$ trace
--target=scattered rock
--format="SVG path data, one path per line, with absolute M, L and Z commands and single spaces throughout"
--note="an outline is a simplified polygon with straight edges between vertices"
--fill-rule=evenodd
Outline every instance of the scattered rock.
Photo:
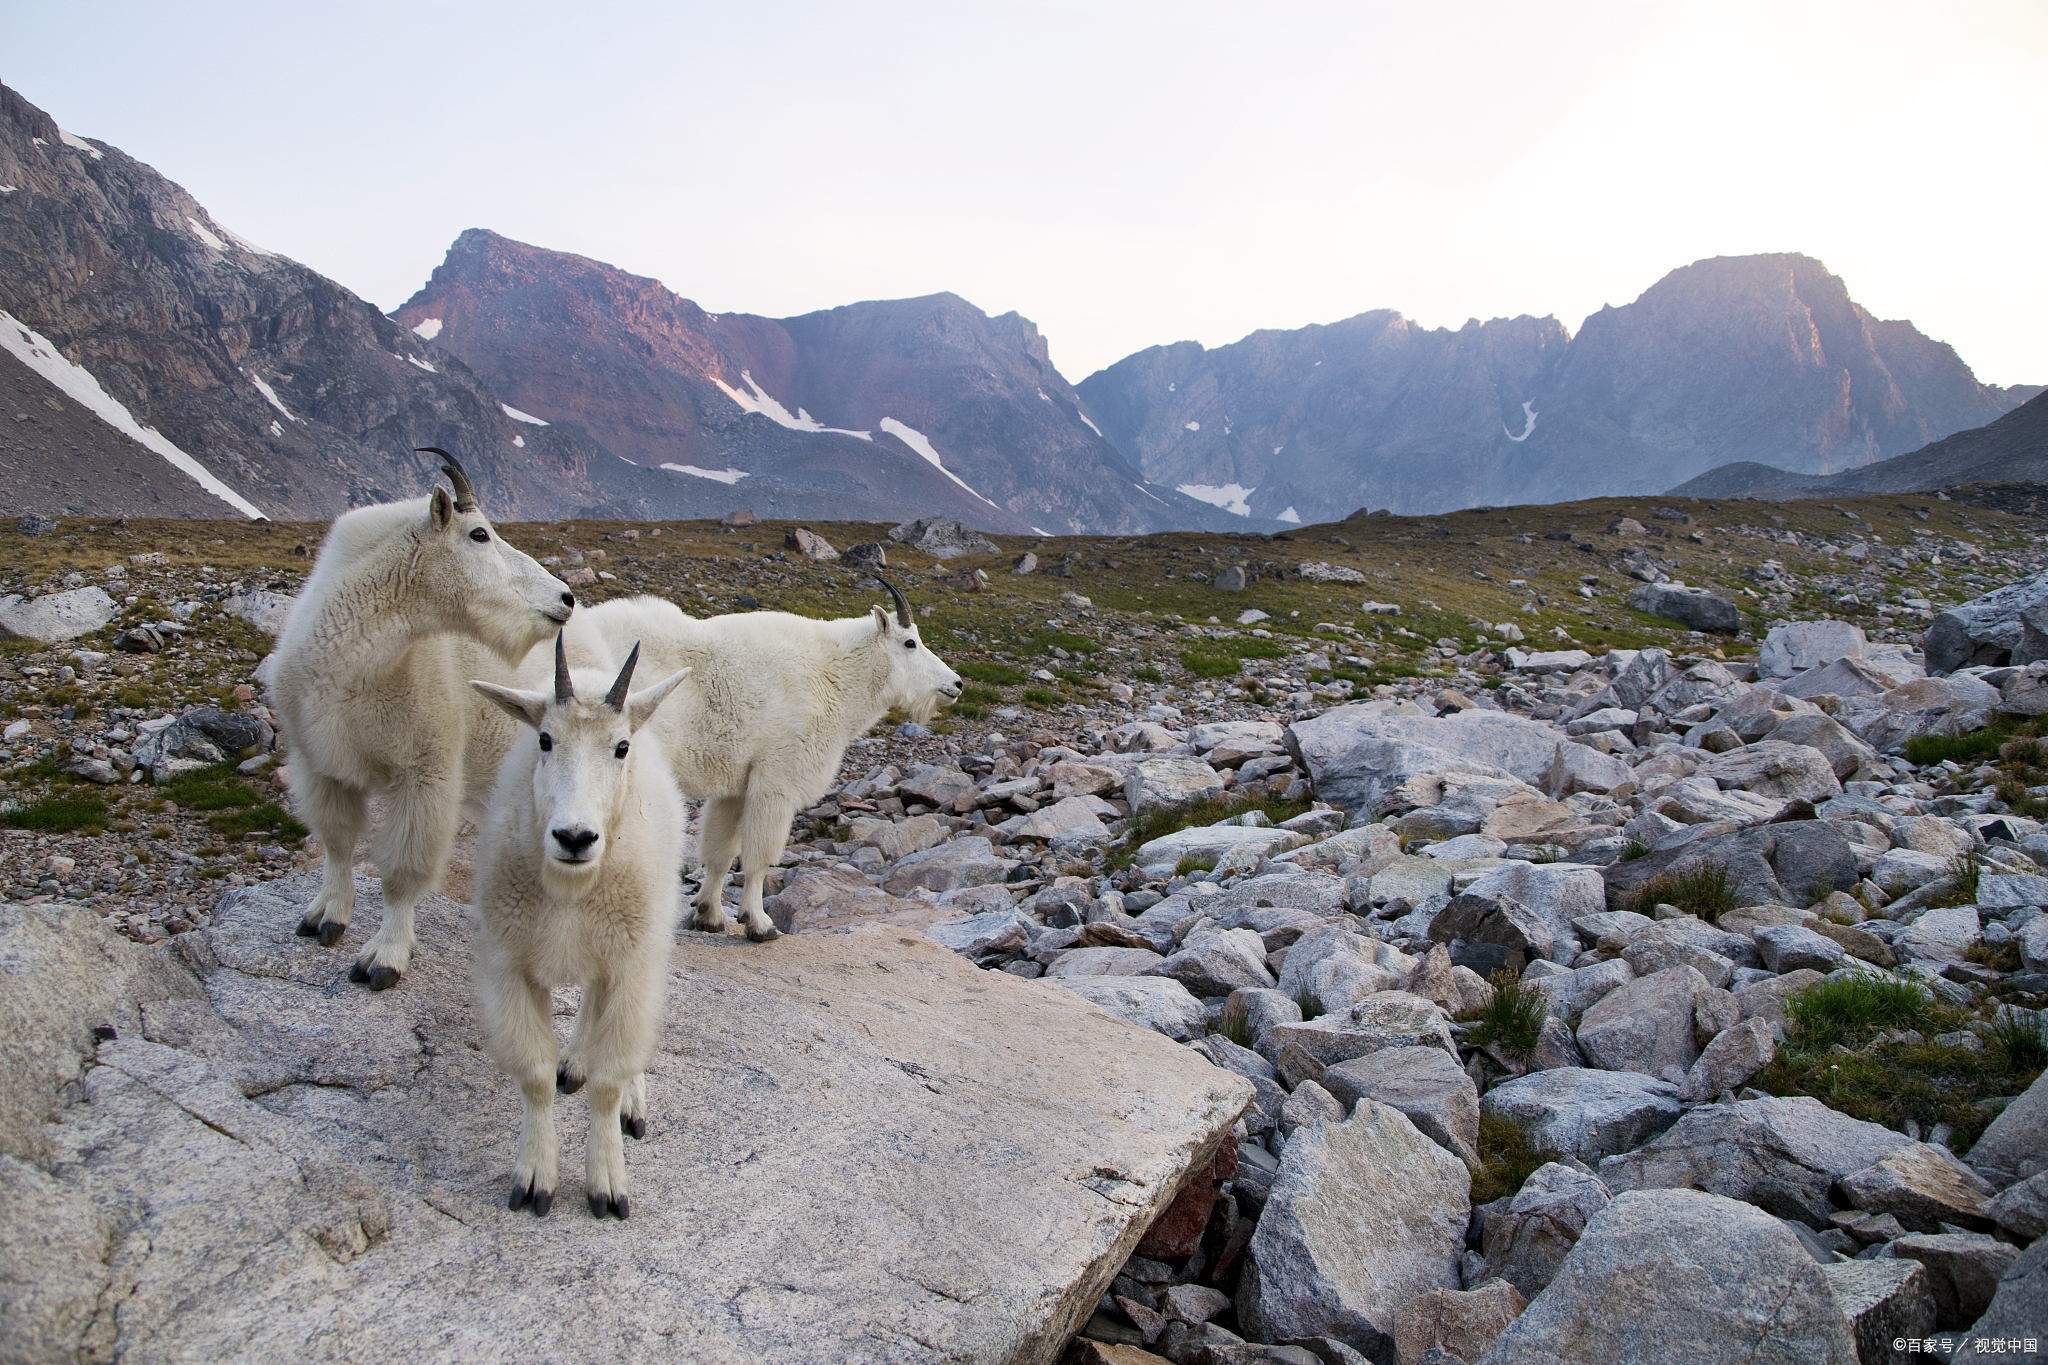
M 890 541 L 903 544 L 939 559 L 947 559 L 968 555 L 999 554 L 999 547 L 985 537 L 952 518 L 941 516 L 921 519 L 901 524 L 887 533 Z
M 1434 1046 L 1388 1049 L 1328 1067 L 1320 1076 L 1320 1085 L 1348 1110 L 1365 1098 L 1400 1111 L 1425 1135 L 1476 1171 L 1479 1165 L 1478 1147 L 1479 1097 L 1474 1082 L 1452 1057 Z
M 1981 1233 L 1941 1233 L 1903 1237 L 1890 1244 L 1895 1257 L 1920 1262 L 1928 1271 L 1929 1286 L 1936 1305 L 1936 1326 L 1942 1329 L 1967 1328 L 1987 1311 L 2004 1275 L 2019 1258 L 2019 1249 Z
M 1682 1112 L 1676 1085 L 1633 1071 L 1560 1068 L 1540 1071 L 1497 1085 L 1480 1100 L 1481 1112 L 1507 1119 L 1523 1131 L 1532 1147 L 1589 1163 L 1639 1147 L 1677 1122 Z
M 1944 1148 L 1922 1142 L 1894 1151 L 1870 1166 L 1841 1178 L 1839 1189 L 1854 1207 L 1873 1214 L 1891 1214 L 1906 1228 L 1919 1233 L 1941 1233 L 1946 1223 L 1987 1233 L 1994 1225 L 1982 1206 L 1993 1194 L 1992 1187 Z
M 1674 583 L 1644 584 L 1629 594 L 1628 603 L 1633 608 L 1664 619 L 1677 621 L 1697 631 L 1733 634 L 1743 628 L 1740 612 L 1733 603 L 1705 589 L 1688 587 Z
M 1508 1202 L 1508 1208 L 1485 1218 L 1483 1248 L 1486 1264 L 1530 1299 L 1550 1284 L 1562 1262 L 1594 1216 L 1608 1203 L 1612 1195 L 1604 1184 L 1583 1169 L 1551 1161 L 1535 1170 Z
M 1926 1269 L 1915 1260 L 1883 1258 L 1840 1262 L 1821 1266 L 1839 1307 L 1852 1326 L 1860 1359 L 1865 1363 L 1896 1359 L 1895 1340 L 1927 1338 L 1936 1331 L 1936 1305 Z
M 1497 1280 L 1474 1290 L 1435 1289 L 1403 1305 L 1394 1315 L 1393 1333 L 1400 1365 L 1419 1365 L 1431 1350 L 1442 1351 L 1459 1360 L 1477 1361 L 1498 1335 L 1527 1308 L 1527 1299 L 1506 1280 Z
M 36 640 L 48 644 L 74 639 L 100 629 L 119 614 L 120 606 L 101 587 L 89 586 L 28 599 L 11 594 L 0 598 L 0 635 Z

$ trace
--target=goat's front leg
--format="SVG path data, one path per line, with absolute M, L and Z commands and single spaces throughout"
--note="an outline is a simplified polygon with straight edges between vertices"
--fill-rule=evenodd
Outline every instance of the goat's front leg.
M 551 993 L 545 988 L 515 974 L 494 944 L 480 944 L 478 978 L 480 1001 L 492 1053 L 502 1070 L 519 1082 L 524 1102 L 519 1152 L 507 1208 L 517 1210 L 530 1205 L 536 1217 L 548 1213 L 558 1181 L 559 1147 L 553 1112 L 557 1044 L 551 1022 Z
M 341 938 L 350 924 L 355 898 L 352 858 L 368 818 L 364 792 L 321 774 L 305 771 L 294 776 L 295 803 L 308 828 L 323 843 L 324 859 L 322 886 L 294 931 L 301 937 L 317 937 L 322 946 L 331 946 Z
M 408 967 L 414 944 L 414 909 L 416 901 L 439 883 L 459 821 L 460 783 L 447 773 L 410 773 L 394 792 L 388 820 L 378 839 L 377 858 L 381 872 L 385 914 L 379 929 L 366 943 L 349 971 L 349 979 L 380 992 L 396 984 Z
M 703 883 L 698 894 L 698 908 L 690 927 L 703 932 L 722 933 L 730 926 L 722 902 L 723 888 L 734 858 L 740 852 L 742 816 L 745 804 L 744 797 L 712 796 L 704 801 L 701 816 L 699 846 Z
M 645 1073 L 636 1073 L 622 1089 L 620 1105 L 620 1127 L 625 1136 L 639 1140 L 646 1138 L 648 1109 L 646 1094 Z
M 637 1092 L 644 1115 L 644 1086 L 639 1075 L 659 1005 L 658 986 L 635 988 L 635 982 L 593 983 L 587 986 L 577 1028 L 588 1073 L 589 1126 L 586 1142 L 586 1194 L 593 1217 L 628 1218 L 629 1204 L 622 1134 L 625 1123 L 621 1103 L 627 1094 Z
M 749 939 L 765 943 L 780 936 L 780 932 L 763 909 L 763 891 L 767 870 L 779 861 L 786 843 L 794 810 L 784 801 L 750 792 L 740 829 L 741 857 L 743 879 L 740 918 Z

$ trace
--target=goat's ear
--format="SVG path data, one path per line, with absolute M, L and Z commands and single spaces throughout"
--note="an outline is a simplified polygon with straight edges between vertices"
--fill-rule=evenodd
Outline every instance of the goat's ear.
M 437 484 L 430 495 L 429 504 L 430 520 L 436 530 L 445 530 L 452 521 L 455 510 L 451 496 L 446 489 Z
M 533 728 L 538 728 L 550 699 L 546 693 L 522 691 L 479 680 L 471 680 L 471 686 L 480 694 L 492 702 L 511 717 Z
M 886 610 L 878 605 L 872 609 L 879 636 L 886 637 L 890 631 L 892 619 Z
M 627 696 L 625 710 L 630 733 L 636 732 L 654 713 L 675 688 L 691 673 L 692 669 L 687 667 L 664 679 Z

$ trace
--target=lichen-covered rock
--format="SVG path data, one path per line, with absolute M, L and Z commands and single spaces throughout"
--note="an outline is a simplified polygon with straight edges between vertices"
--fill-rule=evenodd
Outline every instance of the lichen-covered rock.
M 1880 1258 L 1827 1264 L 1822 1267 L 1838 1305 L 1851 1324 L 1862 1362 L 1888 1361 L 1898 1357 L 1893 1344 L 1899 1338 L 1915 1339 L 1929 1337 L 1936 1329 L 1936 1306 L 1926 1269 L 1911 1259 Z
M 1489 1267 L 1527 1296 L 1533 1298 L 1548 1285 L 1592 1218 L 1611 1200 L 1611 1193 L 1598 1178 L 1572 1166 L 1550 1161 L 1533 1172 L 1509 1202 L 1509 1207 L 1486 1218 L 1483 1237 L 1483 1255 Z
M 1404 1113 L 1420 1131 L 1475 1170 L 1479 1167 L 1478 1138 L 1480 1107 L 1476 1084 L 1452 1056 L 1433 1046 L 1388 1049 L 1331 1066 L 1320 1077 L 1320 1086 L 1348 1109 L 1366 1098 Z
M 1531 1147 L 1593 1163 L 1604 1157 L 1637 1148 L 1678 1121 L 1681 1111 L 1677 1089 L 1671 1083 L 1632 1071 L 1561 1068 L 1536 1072 L 1505 1082 L 1488 1091 L 1479 1104 L 1483 1113 L 1506 1119 L 1526 1133 Z

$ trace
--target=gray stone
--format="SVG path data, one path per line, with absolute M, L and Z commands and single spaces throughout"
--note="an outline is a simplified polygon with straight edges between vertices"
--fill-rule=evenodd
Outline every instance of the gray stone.
M 1278 1128 L 1283 1138 L 1290 1139 L 1298 1129 L 1307 1125 L 1342 1121 L 1346 1116 L 1348 1108 L 1313 1080 L 1302 1080 L 1283 1102 L 1278 1121 Z
M 1250 1079 L 1276 1080 L 1277 1074 L 1272 1064 L 1251 1049 L 1239 1045 L 1220 1034 L 1209 1034 L 1192 1041 L 1189 1046 L 1209 1059 L 1212 1063 Z
M 1838 780 L 1848 780 L 1861 766 L 1878 762 L 1878 752 L 1826 714 L 1798 714 L 1790 717 L 1770 731 L 1767 737 L 1774 741 L 1806 746 L 1819 752 L 1827 761 Z
M 1724 790 L 1732 788 L 1783 801 L 1802 800 L 1817 802 L 1841 794 L 1842 788 L 1827 758 L 1807 746 L 1768 739 L 1708 759 L 1698 770 L 1696 776 L 1711 779 Z
M 1875 859 L 1869 878 L 1894 898 L 1947 875 L 1950 854 L 1924 852 L 1907 848 L 1893 848 Z
M 1697 1190 L 1622 1192 L 1595 1214 L 1546 1289 L 1496 1341 L 1478 1365 L 1569 1362 L 1578 1365 L 1681 1360 L 1786 1365 L 1857 1365 L 1854 1337 L 1821 1269 L 1782 1223 L 1744 1204 Z
M 1922 1142 L 1894 1151 L 1870 1166 L 1841 1178 L 1838 1189 L 1855 1208 L 1874 1214 L 1890 1214 L 1909 1230 L 1924 1233 L 1941 1233 L 1946 1223 L 1988 1233 L 1994 1224 L 1982 1205 L 1994 1193 L 1990 1185 L 1942 1146 Z
M 99 630 L 120 613 L 120 605 L 101 588 L 90 586 L 29 599 L 14 595 L 0 597 L 0 635 L 36 640 L 48 644 L 74 639 Z
M 1091 831 L 1106 837 L 1102 822 L 1089 797 L 1071 796 L 1029 814 L 1021 825 L 1012 832 L 1012 838 L 1058 840 L 1080 831 Z
M 1990 1343 L 2032 1340 L 2038 1345 L 2045 1335 L 2041 1325 L 2048 1320 L 2048 1241 L 2037 1240 L 2003 1273 L 1991 1303 L 1973 1325 L 1970 1337 L 1950 1360 L 1980 1365 L 1993 1360 L 2011 1362 L 2014 1358 L 2010 1347 L 1995 1351 Z M 2029 1365 L 2041 1359 L 2038 1348 Z
M 1161 955 L 1149 949 L 1124 946 L 1096 946 L 1075 948 L 1057 953 L 1044 972 L 1045 979 L 1063 982 L 1074 978 L 1097 977 L 1129 977 L 1160 974 L 1150 970 L 1161 962 Z
M 1273 827 L 1249 827 L 1228 824 L 1185 828 L 1149 841 L 1138 850 L 1135 860 L 1140 867 L 1160 864 L 1177 865 L 1181 859 L 1191 857 L 1206 864 L 1220 858 L 1234 849 L 1244 847 L 1260 857 L 1271 857 L 1307 842 L 1301 833 Z
M 1366 997 L 1346 1011 L 1298 1023 L 1275 1023 L 1257 1040 L 1256 1049 L 1275 1063 L 1285 1083 L 1317 1078 L 1326 1067 L 1389 1048 L 1434 1046 L 1455 1057 L 1456 1049 L 1440 1009 L 1427 1000 L 1401 992 L 1389 991 Z
M 1134 976 L 1063 977 L 1052 983 L 1141 1028 L 1181 1042 L 1204 1034 L 1208 1015 L 1202 1004 L 1180 983 L 1169 978 Z
M 1903 932 L 1893 939 L 1892 947 L 1904 957 L 1945 963 L 1963 961 L 1970 947 L 1982 939 L 1981 922 L 1977 909 L 1972 905 L 1928 908 Z
M 941 920 L 928 925 L 924 931 L 926 937 L 953 952 L 972 958 L 995 952 L 1022 951 L 1029 943 L 1031 922 L 1012 907 L 962 917 Z
M 1508 777 L 1533 784 L 1548 767 L 1558 748 L 1557 732 L 1544 723 L 1498 711 L 1470 708 L 1445 717 L 1392 714 L 1384 703 L 1349 703 L 1288 727 L 1287 746 L 1307 772 L 1319 797 L 1352 813 L 1378 814 L 1385 800 L 1416 777 L 1454 773 Z
M 1674 1124 L 1682 1114 L 1676 1085 L 1634 1072 L 1561 1068 L 1541 1071 L 1497 1085 L 1480 1100 L 1481 1113 L 1506 1119 L 1524 1132 L 1533 1148 L 1590 1163 L 1639 1147 Z
M 1584 1232 L 1588 1223 L 1611 1200 L 1611 1193 L 1597 1177 L 1577 1167 L 1550 1161 L 1536 1170 L 1509 1200 L 1507 1209 L 1485 1219 L 1482 1248 L 1487 1265 L 1526 1296 L 1533 1298 L 1550 1284 L 1562 1262 Z
M 911 767 L 910 772 L 896 783 L 896 794 L 907 802 L 919 802 L 940 809 L 949 808 L 956 798 L 974 792 L 975 780 L 957 768 L 938 765 L 917 764 Z
M 1645 935 L 1627 946 L 1622 958 L 1639 978 L 1673 967 L 1688 966 L 1698 971 L 1712 985 L 1725 988 L 1733 978 L 1735 962 L 1711 951 L 1682 940 Z
M 1768 842 L 1767 854 L 1777 881 L 1792 897 L 1790 904 L 1809 905 L 1824 899 L 1831 891 L 1852 889 L 1859 882 L 1861 862 L 1857 852 L 1837 822 L 1822 820 L 1799 820 L 1772 824 L 1762 831 L 1748 831 L 1739 838 L 1758 844 Z
M 1569 945 L 1574 937 L 1573 922 L 1581 917 L 1606 911 L 1606 889 L 1600 869 L 1567 863 L 1542 864 L 1512 862 L 1478 876 L 1465 890 L 1472 895 L 1517 902 L 1548 925 L 1554 944 Z
M 1987 726 L 2003 700 L 1997 689 L 1970 675 L 1931 677 L 1906 683 L 1873 699 L 1859 701 L 1854 711 L 1845 705 L 1842 715 L 1852 730 L 1881 753 L 1900 753 L 1908 740 L 1923 735 L 1951 735 L 1967 733 Z
M 2007 585 L 1938 614 L 1926 633 L 1923 644 L 1929 674 L 1946 674 L 1974 664 L 1997 665 L 2034 662 L 2034 656 L 2024 657 L 2022 614 L 2035 612 L 2048 601 L 2048 573 L 2038 573 L 2019 582 Z
M 1132 767 L 1126 778 L 1123 794 L 1134 816 L 1156 809 L 1176 809 L 1218 795 L 1223 791 L 1223 779 L 1206 763 L 1198 759 L 1148 759 Z
M 1479 1168 L 1478 1144 L 1479 1098 L 1475 1083 L 1450 1055 L 1434 1047 L 1411 1047 L 1385 1050 L 1331 1066 L 1320 1076 L 1320 1086 L 1348 1109 L 1367 1098 L 1403 1112 L 1421 1132 L 1474 1170 Z
M 579 1211 L 581 1104 L 568 1124 L 561 1205 L 546 1222 L 503 1207 L 520 1112 L 517 1086 L 489 1062 L 472 998 L 466 909 L 433 895 L 419 903 L 420 950 L 402 988 L 371 997 L 339 985 L 340 968 L 381 918 L 376 882 L 359 878 L 356 923 L 338 950 L 291 934 L 320 879 L 312 873 L 225 895 L 210 926 L 145 955 L 84 920 L 50 953 L 21 916 L 0 927 L 10 1064 L 31 1104 L 9 1109 L 0 1263 L 8 1266 L 10 1359 L 25 1340 L 48 1343 L 40 1358 L 340 1361 L 419 1352 L 421 1341 L 489 1343 L 484 1352 L 532 1360 L 672 1354 L 717 1361 L 835 1362 L 876 1356 L 876 1342 L 918 1342 L 898 1359 L 1012 1359 L 1025 1341 L 1049 1355 L 1086 1317 L 1139 1237 L 1227 1137 L 1250 1089 L 1243 1081 L 1041 985 L 977 970 L 939 947 L 888 928 L 783 938 L 769 954 L 737 937 L 684 934 L 674 950 L 659 1046 L 646 1079 L 650 1138 L 630 1155 L 632 1220 L 599 1224 Z M 118 1035 L 92 1049 L 90 1029 L 109 1023 Z M 800 1297 L 759 1288 L 802 1282 Z
M 1265 989 L 1275 984 L 1265 965 L 1265 950 L 1258 935 L 1247 929 L 1215 929 L 1193 932 L 1179 951 L 1142 969 L 1144 975 L 1170 977 L 1179 981 L 1194 995 L 1203 997 L 1226 996 L 1239 989 Z
M 2048 1232 L 2048 1170 L 2044 1170 L 2011 1186 L 1983 1204 L 1983 1212 L 1997 1227 L 2025 1243 L 2030 1242 Z
M 2048 1073 L 2044 1073 L 1995 1117 L 1966 1156 L 1969 1163 L 1999 1188 L 2048 1168 Z
M 1779 973 L 1808 969 L 1827 972 L 1840 965 L 1847 955 L 1842 945 L 1811 930 L 1798 925 L 1759 926 L 1753 933 L 1758 952 L 1766 969 Z
M 1334 920 L 1314 926 L 1301 934 L 1289 948 L 1277 982 L 1280 991 L 1292 998 L 1298 998 L 1315 981 L 1315 968 L 1323 961 L 1336 957 L 1369 964 L 1375 960 L 1377 943 L 1352 929 L 1356 921 Z
M 996 855 L 989 839 L 979 836 L 963 836 L 944 844 L 909 855 L 897 861 L 883 882 L 883 888 L 889 895 L 902 896 L 918 888 L 941 892 L 967 887 L 1003 883 L 1017 863 Z
M 1607 994 L 1586 1010 L 1576 1031 L 1579 1047 L 1589 1062 L 1602 1069 L 1634 1071 L 1680 1083 L 1698 1056 L 1694 1015 L 1700 997 L 1713 987 L 1700 973 L 1689 967 L 1674 967 L 1630 982 Z
M 1589 964 L 1558 975 L 1543 977 L 1532 983 L 1549 1001 L 1549 1015 L 1568 1022 L 1581 1018 L 1586 1010 L 1613 991 L 1635 979 L 1635 972 L 1624 959 L 1614 958 Z
M 230 596 L 220 604 L 223 610 L 248 622 L 272 637 L 280 636 L 296 598 L 290 595 L 260 589 Z
M 1744 1085 L 1775 1059 L 1776 1035 L 1767 1020 L 1750 1018 L 1724 1029 L 1711 1040 L 1689 1072 L 1681 1089 L 1681 1098 L 1688 1102 L 1700 1102 Z
M 985 537 L 952 518 L 940 516 L 919 519 L 901 524 L 887 533 L 889 541 L 907 545 L 940 560 L 969 555 L 991 555 L 1000 553 L 999 547 Z
M 1407 900 L 1418 909 L 1434 914 L 1449 902 L 1454 871 L 1429 858 L 1404 856 L 1395 859 L 1371 875 L 1367 883 L 1367 896 L 1372 902 L 1381 903 L 1398 897 Z
M 1226 1027 L 1240 1027 L 1256 1050 L 1260 1040 L 1274 1025 L 1299 1023 L 1302 1019 L 1302 1011 L 1298 1002 L 1285 992 L 1277 989 L 1250 989 L 1235 991 L 1226 999 L 1221 1020 Z
M 1741 614 L 1733 603 L 1703 588 L 1664 583 L 1642 585 L 1629 593 L 1628 602 L 1632 608 L 1663 619 L 1677 621 L 1697 631 L 1733 634 L 1742 628 Z
M 1929 1337 L 1936 1329 L 1936 1306 L 1926 1269 L 1916 1261 L 1881 1258 L 1840 1262 L 1821 1266 L 1838 1305 L 1852 1326 L 1861 1362 L 1871 1365 L 1906 1357 L 1904 1351 L 1894 1351 L 1894 1340 Z
M 1965 1328 L 1976 1322 L 1988 1309 L 2003 1277 L 2019 1258 L 2019 1249 L 1981 1233 L 1943 1233 L 1900 1238 L 1889 1245 L 1896 1257 L 1920 1262 L 1929 1271 L 1929 1287 L 1935 1300 L 1937 1328 L 1945 1329 Z
M 1440 1362 L 1477 1360 L 1503 1330 L 1528 1307 L 1524 1295 L 1506 1280 L 1495 1280 L 1467 1291 L 1437 1289 L 1409 1302 L 1395 1312 L 1394 1332 L 1397 1355 L 1402 1365 L 1420 1365 L 1431 1357 Z
M 2003 875 L 1986 872 L 1980 876 L 1976 901 L 1980 909 L 2006 909 L 2027 906 L 2048 906 L 2048 876 L 2028 875 Z
M 1785 623 L 1771 628 L 1759 648 L 1758 670 L 1764 677 L 1789 678 L 1837 659 L 1862 657 L 1866 652 L 1867 640 L 1861 628 L 1849 623 L 1831 620 Z
M 1497 945 L 1523 954 L 1525 960 L 1555 958 L 1556 933 L 1548 920 L 1538 916 L 1513 898 L 1475 895 L 1468 892 L 1455 898 L 1431 922 L 1429 935 L 1434 941 L 1447 944 L 1459 941 Z M 1575 944 L 1570 955 L 1577 955 Z
M 1901 670 L 1896 675 L 1890 665 L 1880 669 L 1870 660 L 1840 659 L 1806 671 L 1784 684 L 1780 690 L 1783 695 L 1801 699 L 1831 694 L 1843 698 L 1875 697 L 1923 674 Z
M 1580 792 L 1604 794 L 1632 779 L 1632 771 L 1624 761 L 1584 744 L 1562 743 L 1557 746 L 1550 764 L 1534 783 L 1555 801 Z
M 1808 1097 L 1756 1099 L 1695 1108 L 1641 1150 L 1605 1158 L 1598 1170 L 1611 1189 L 1697 1188 L 1753 1203 L 1777 1216 L 1798 1219 L 1817 1229 L 1828 1227 L 1835 1208 L 1829 1192 L 1836 1181 L 1914 1143 L 1882 1126 L 1849 1118 Z
M 1346 1122 L 1305 1127 L 1288 1146 L 1252 1240 L 1238 1303 L 1239 1320 L 1251 1338 L 1269 1342 L 1328 1335 L 1377 1357 L 1399 1307 L 1433 1289 L 1457 1289 L 1469 1207 L 1470 1176 L 1463 1164 L 1425 1136 L 1399 1111 L 1364 1099 Z

